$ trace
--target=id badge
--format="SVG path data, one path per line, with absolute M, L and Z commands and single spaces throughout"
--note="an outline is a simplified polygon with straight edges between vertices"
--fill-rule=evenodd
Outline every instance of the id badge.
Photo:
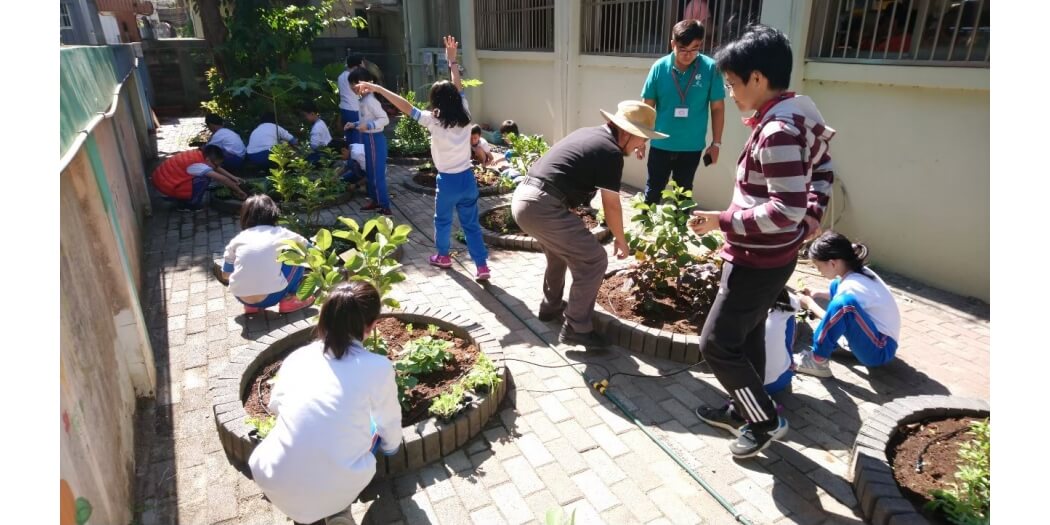
M 689 108 L 687 107 L 676 107 L 674 110 L 674 118 L 688 118 Z

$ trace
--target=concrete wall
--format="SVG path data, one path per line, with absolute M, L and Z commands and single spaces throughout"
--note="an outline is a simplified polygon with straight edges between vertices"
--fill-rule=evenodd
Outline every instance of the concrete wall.
M 90 523 L 126 523 L 130 521 L 134 472 L 134 416 L 137 397 L 151 397 L 156 387 L 153 355 L 142 316 L 138 290 L 141 283 L 142 225 L 149 208 L 142 143 L 149 125 L 143 108 L 149 104 L 142 100 L 145 66 L 137 60 L 127 61 L 127 45 L 108 48 L 66 48 L 61 51 L 63 66 L 63 88 L 81 90 L 79 99 L 62 95 L 63 105 L 88 105 L 63 111 L 63 130 L 74 135 L 63 139 L 60 179 L 60 380 L 62 513 L 82 497 L 93 509 Z M 71 122 L 65 120 L 92 114 L 91 120 Z
M 787 32 L 795 52 L 792 88 L 813 97 L 829 124 L 839 132 L 830 145 L 837 178 L 833 201 L 835 228 L 870 246 L 874 264 L 959 294 L 989 300 L 989 70 L 980 68 L 912 67 L 863 64 L 832 64 L 807 61 L 804 53 L 812 0 L 768 0 L 763 2 L 762 21 Z M 637 99 L 653 59 L 579 55 L 579 5 L 575 2 L 556 2 L 554 53 L 480 52 L 474 57 L 472 2 L 461 2 L 465 76 L 481 78 L 486 84 L 479 90 L 467 90 L 476 121 L 496 126 L 507 117 L 518 121 L 523 133 L 541 133 L 554 142 L 578 127 L 603 123 L 598 108 L 613 111 L 620 100 Z M 720 163 L 699 170 L 694 180 L 694 196 L 705 209 L 723 209 L 732 197 L 735 161 L 750 131 L 740 123 L 741 114 L 728 98 Z M 645 187 L 645 163 L 631 157 L 625 163 L 624 184 L 636 188 Z M 832 225 L 830 213 L 824 227 Z

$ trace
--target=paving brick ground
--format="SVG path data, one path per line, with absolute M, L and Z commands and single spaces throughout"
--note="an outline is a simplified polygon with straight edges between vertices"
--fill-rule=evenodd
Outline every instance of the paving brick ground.
M 733 518 L 615 406 L 592 390 L 569 368 L 547 368 L 509 361 L 515 389 L 482 434 L 442 463 L 396 478 L 375 481 L 352 508 L 360 523 L 526 523 L 542 521 L 546 511 L 557 506 L 576 513 L 577 523 L 733 523 Z M 722 396 L 712 376 L 695 371 L 659 381 L 617 377 L 610 391 L 636 412 L 642 423 L 753 523 L 861 523 L 856 499 L 845 477 L 849 449 L 861 422 L 877 406 L 907 395 L 948 393 L 986 398 L 989 394 L 989 306 L 884 273 L 899 300 L 903 318 L 903 345 L 891 365 L 870 371 L 845 354 L 833 357 L 834 379 L 796 378 L 793 395 L 779 396 L 792 426 L 788 436 L 757 459 L 738 462 L 728 457 L 726 433 L 705 426 L 691 413 L 698 401 L 715 402 Z M 157 399 L 140 403 L 136 426 L 136 520 L 143 524 L 257 524 L 290 523 L 245 475 L 229 465 L 219 443 L 207 394 L 209 383 L 246 344 L 273 329 L 315 314 L 315 308 L 285 317 L 272 312 L 246 319 L 239 304 L 209 273 L 210 260 L 239 231 L 235 219 L 209 210 L 191 214 L 172 212 L 158 203 L 147 231 L 144 303 L 158 368 Z M 396 220 L 416 225 L 403 260 L 409 279 L 394 292 L 406 304 L 428 304 L 457 309 L 484 324 L 499 340 L 509 357 L 547 364 L 563 364 L 545 342 L 556 342 L 558 325 L 538 322 L 533 313 L 541 298 L 542 255 L 531 252 L 491 250 L 492 283 L 484 288 L 472 280 L 473 266 L 463 249 L 455 257 L 464 264 L 446 272 L 426 265 L 431 249 L 433 198 L 404 191 L 400 184 L 408 170 L 391 166 L 389 175 Z M 635 355 L 617 347 L 600 361 L 612 370 L 651 373 L 676 369 L 679 364 Z M 158 133 L 161 155 L 176 152 L 200 129 L 201 118 L 167 122 Z M 796 277 L 809 285 L 827 285 L 811 265 L 800 264 Z M 358 198 L 333 213 L 361 218 Z M 585 359 L 580 353 L 557 349 L 574 362 Z

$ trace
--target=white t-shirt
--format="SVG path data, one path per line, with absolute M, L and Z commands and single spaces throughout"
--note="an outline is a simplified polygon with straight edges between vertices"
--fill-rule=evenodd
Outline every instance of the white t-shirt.
M 229 280 L 229 290 L 235 297 L 242 297 L 260 295 L 268 295 L 284 289 L 288 286 L 288 281 L 282 273 L 282 263 L 277 261 L 278 251 L 282 240 L 294 240 L 306 247 L 309 242 L 303 237 L 285 228 L 278 226 L 256 226 L 244 230 L 232 239 L 226 247 L 224 255 L 224 271 L 232 271 Z
M 216 145 L 223 149 L 228 154 L 241 157 L 245 156 L 246 147 L 240 136 L 232 130 L 225 128 L 221 128 L 214 132 L 208 143 L 210 145 Z
M 256 153 L 269 150 L 278 143 L 278 139 L 290 142 L 295 138 L 285 129 L 273 123 L 262 123 L 251 132 L 246 150 L 248 154 Z
M 256 448 L 248 461 L 254 480 L 276 507 L 297 522 L 311 523 L 341 511 L 351 504 L 374 476 L 376 460 L 371 450 L 374 436 L 371 427 L 373 420 L 384 453 L 395 453 L 402 443 L 401 409 L 398 402 L 393 365 L 386 357 L 370 353 L 356 341 L 340 360 L 323 351 L 323 343 L 317 341 L 291 353 L 280 366 L 268 408 L 277 415 L 275 428 Z
M 431 152 L 435 167 L 440 173 L 460 173 L 471 168 L 472 149 L 470 140 L 471 136 L 471 125 L 446 128 L 434 117 L 431 111 L 426 111 L 413 108 L 411 117 L 429 130 L 431 134 Z M 461 96 L 464 106 L 468 108 L 466 99 Z
M 763 384 L 768 385 L 779 379 L 792 364 L 792 342 L 788 340 L 789 332 L 793 339 L 795 322 L 794 317 L 800 306 L 798 299 L 794 295 L 790 295 L 792 310 L 788 311 L 776 309 L 771 309 L 768 314 L 765 326 L 765 344 L 766 354 Z
M 310 144 L 311 148 L 316 149 L 327 146 L 332 139 L 330 132 L 325 122 L 319 118 L 313 125 L 311 129 L 310 140 Z
M 339 108 L 351 111 L 359 111 L 359 97 L 353 92 L 348 79 L 350 71 L 345 69 L 337 78 L 337 83 L 340 99 Z
M 833 316 L 836 311 L 835 299 L 844 294 L 852 295 L 864 311 L 873 321 L 880 333 L 891 337 L 896 341 L 900 340 L 901 325 L 900 312 L 892 293 L 882 279 L 873 271 L 866 268 L 867 275 L 862 275 L 858 272 L 851 272 L 845 278 L 840 280 L 826 316 Z
M 186 168 L 188 174 L 194 177 L 200 177 L 205 176 L 214 169 L 208 165 L 204 163 L 194 163 Z

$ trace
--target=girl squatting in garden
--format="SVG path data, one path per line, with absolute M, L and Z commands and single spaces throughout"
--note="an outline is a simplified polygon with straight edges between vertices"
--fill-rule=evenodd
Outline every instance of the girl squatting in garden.
M 808 255 L 824 278 L 833 279 L 828 292 L 815 292 L 803 288 L 803 304 L 821 320 L 814 334 L 812 349 L 800 353 L 796 365 L 796 372 L 821 377 L 831 377 L 830 356 L 840 338 L 845 336 L 850 352 L 866 367 L 882 366 L 894 358 L 901 330 L 901 321 L 899 309 L 890 291 L 882 279 L 864 264 L 869 250 L 862 244 L 855 244 L 840 233 L 828 231 L 815 240 L 808 249 Z M 814 299 L 830 300 L 826 313 L 815 303 Z
M 362 341 L 377 324 L 381 306 L 379 293 L 370 283 L 354 282 L 337 287 L 322 306 L 316 331 L 316 341 L 291 353 L 283 362 L 277 374 L 268 407 L 276 417 L 276 423 L 269 435 L 256 447 L 249 460 L 253 478 L 274 505 L 298 523 L 313 523 L 324 518 L 326 525 L 349 525 L 353 523 L 349 507 L 374 476 L 376 469 L 375 449 L 381 449 L 387 456 L 396 453 L 402 440 L 401 410 L 398 400 L 394 368 L 389 358 L 365 350 Z
M 348 122 L 344 127 L 345 131 L 354 128 L 360 132 L 366 159 L 366 186 L 370 201 L 361 208 L 362 211 L 373 211 L 385 215 L 391 215 L 391 204 L 386 181 L 387 141 L 382 131 L 389 122 L 389 118 L 379 102 L 371 91 L 363 91 L 360 84 L 370 84 L 374 79 L 366 69 L 359 67 L 353 69 L 349 75 L 349 83 L 360 96 L 360 122 Z
M 429 99 L 432 111 L 422 111 L 414 107 L 405 99 L 379 85 L 363 82 L 358 87 L 363 94 L 377 92 L 429 130 L 431 134 L 431 153 L 438 172 L 434 224 L 437 253 L 429 258 L 430 264 L 443 268 L 450 268 L 452 264 L 450 256 L 452 216 L 454 208 L 464 231 L 469 253 L 477 268 L 476 280 L 490 279 L 490 271 L 487 265 L 487 250 L 484 244 L 478 216 L 478 188 L 471 165 L 471 118 L 462 90 L 456 57 L 457 43 L 451 35 L 444 38 L 447 59 L 450 66 L 452 81 L 438 81 L 430 88 Z
M 281 313 L 290 313 L 306 307 L 313 303 L 313 297 L 303 302 L 294 295 L 305 271 L 303 267 L 287 265 L 277 261 L 279 248 L 284 240 L 293 240 L 305 247 L 310 243 L 302 236 L 277 225 L 280 212 L 275 202 L 268 195 L 256 195 L 247 199 L 242 206 L 240 221 L 242 231 L 230 241 L 224 252 L 223 276 L 228 278 L 230 292 L 242 303 L 246 314 L 252 314 L 277 304 Z

